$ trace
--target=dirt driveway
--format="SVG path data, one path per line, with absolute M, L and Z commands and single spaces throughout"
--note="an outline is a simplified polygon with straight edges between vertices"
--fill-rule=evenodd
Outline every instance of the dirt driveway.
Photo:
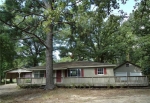
M 0 95 L 9 93 L 19 91 L 19 89 L 17 88 L 19 88 L 15 82 L 14 84 L 12 84 L 0 85 Z
M 6 85 L 0 86 L 0 103 L 150 103 L 150 89 L 129 89 L 125 88 L 109 89 L 105 88 L 97 89 L 90 89 L 86 88 L 86 89 L 64 88 L 57 88 L 53 90 L 45 91 L 46 90 L 35 88 L 37 89 L 21 89 L 15 84 L 10 84 Z

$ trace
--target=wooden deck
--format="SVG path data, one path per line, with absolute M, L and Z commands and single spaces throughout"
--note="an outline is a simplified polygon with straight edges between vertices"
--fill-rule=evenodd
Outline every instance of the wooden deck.
M 54 77 L 54 83 L 59 86 L 147 86 L 149 85 L 147 76 L 127 76 L 129 77 L 123 76 L 106 76 L 104 77 L 63 77 L 61 78 L 61 82 L 56 82 L 56 77 Z M 20 85 L 45 85 L 46 83 L 46 78 L 17 78 L 17 84 Z

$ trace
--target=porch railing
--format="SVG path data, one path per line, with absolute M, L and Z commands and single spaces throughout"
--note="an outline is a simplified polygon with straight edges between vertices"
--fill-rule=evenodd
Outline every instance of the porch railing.
M 46 81 L 46 78 L 42 77 L 44 78 L 17 78 L 17 85 L 35 85 L 33 84 L 38 85 L 45 85 Z
M 104 77 L 62 77 L 58 79 L 62 79 L 58 81 L 60 82 L 57 81 L 58 78 L 54 77 L 54 82 L 56 85 L 65 86 L 69 85 L 72 86 L 70 85 L 81 86 L 81 85 L 88 86 L 148 86 L 148 80 L 147 76 L 106 76 Z M 17 84 L 20 85 L 35 85 L 33 84 L 40 85 L 45 85 L 46 83 L 46 78 L 18 78 L 17 80 Z

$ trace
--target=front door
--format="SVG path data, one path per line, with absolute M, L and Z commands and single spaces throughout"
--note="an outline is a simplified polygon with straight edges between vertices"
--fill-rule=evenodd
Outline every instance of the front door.
M 56 73 L 56 82 L 61 82 L 61 70 L 57 70 Z

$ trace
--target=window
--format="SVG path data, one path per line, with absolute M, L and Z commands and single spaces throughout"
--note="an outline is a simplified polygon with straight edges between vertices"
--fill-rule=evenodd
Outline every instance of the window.
M 77 77 L 81 76 L 81 69 L 69 69 L 68 72 L 68 77 Z
M 31 73 L 26 73 L 22 75 L 24 76 L 22 77 L 29 78 L 31 77 Z
M 34 78 L 40 78 L 45 76 L 45 72 L 43 71 L 35 71 L 34 74 Z
M 129 63 L 126 63 L 126 67 L 129 67 Z
M 39 71 L 35 71 L 34 74 L 34 78 L 39 78 Z
M 104 70 L 105 69 L 101 68 L 96 69 L 98 70 L 98 74 L 104 74 Z
M 45 71 L 40 71 L 40 77 L 45 77 Z

